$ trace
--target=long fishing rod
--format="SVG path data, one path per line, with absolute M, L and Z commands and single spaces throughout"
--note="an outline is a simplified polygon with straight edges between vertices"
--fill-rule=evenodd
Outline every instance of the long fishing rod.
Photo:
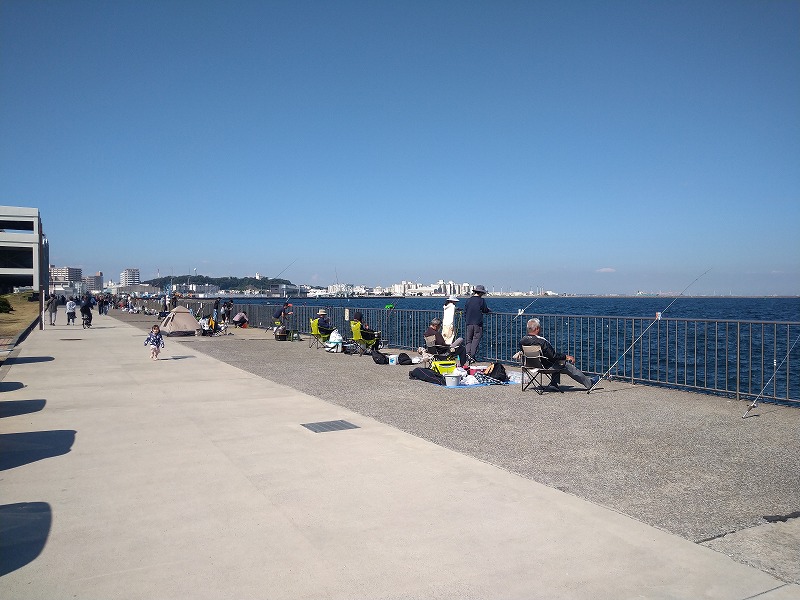
M 671 301 L 661 312 L 657 313 L 656 318 L 631 344 L 608 369 L 604 374 L 599 377 L 597 381 L 587 391 L 588 395 L 599 383 L 601 381 L 607 377 L 625 355 L 637 344 L 654 324 L 660 320 L 662 314 L 666 312 L 690 287 L 709 272 L 712 269 L 710 268 L 700 275 L 684 288 L 682 292 Z
M 270 279 L 276 279 L 292 266 L 299 259 L 295 259 L 281 271 L 275 276 Z
M 756 398 L 748 408 L 742 416 L 743 420 L 756 407 L 759 400 L 762 396 L 767 387 L 768 387 L 777 373 L 779 369 L 781 369 L 783 365 L 786 361 L 797 343 L 800 339 L 800 335 L 798 335 L 781 362 L 775 369 L 772 375 Z
M 518 313 L 517 314 L 512 320 L 512 321 L 517 319 L 520 316 L 537 301 L 541 298 L 539 297 L 541 296 L 537 297 L 529 304 L 524 308 L 522 309 L 518 309 Z

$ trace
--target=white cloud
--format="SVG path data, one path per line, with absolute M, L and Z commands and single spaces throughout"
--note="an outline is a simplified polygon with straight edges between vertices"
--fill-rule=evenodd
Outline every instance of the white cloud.
M 602 273 L 612 273 L 616 272 L 616 269 L 608 267 L 604 267 L 606 268 L 601 268 L 596 270 L 595 272 Z

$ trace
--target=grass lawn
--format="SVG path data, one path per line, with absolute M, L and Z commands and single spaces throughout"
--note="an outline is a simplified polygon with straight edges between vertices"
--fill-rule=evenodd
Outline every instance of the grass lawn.
M 18 294 L 10 294 L 2 296 L 8 300 L 13 309 L 11 313 L 0 313 L 0 337 L 15 337 L 29 326 L 39 313 L 39 302 L 29 302 L 30 292 Z

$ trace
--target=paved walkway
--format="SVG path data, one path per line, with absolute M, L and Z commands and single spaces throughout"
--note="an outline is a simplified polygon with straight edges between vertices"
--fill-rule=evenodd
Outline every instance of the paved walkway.
M 402 431 L 361 414 L 210 358 L 191 345 L 169 340 L 163 361 L 149 361 L 142 330 L 110 318 L 96 319 L 92 331 L 63 326 L 33 331 L 0 370 L 0 568 L 0 594 L 9 598 L 535 598 L 800 598 L 800 588 L 704 547 L 611 510 Z M 345 419 L 359 428 L 314 434 L 300 424 Z

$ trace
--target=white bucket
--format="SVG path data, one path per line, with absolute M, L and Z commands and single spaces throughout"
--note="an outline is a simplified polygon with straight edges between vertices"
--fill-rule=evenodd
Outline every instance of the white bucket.
M 388 356 L 389 360 L 389 365 L 395 365 L 397 364 L 398 356 L 400 355 L 390 355 Z
M 446 387 L 456 387 L 460 384 L 461 376 L 457 374 L 445 374 Z

